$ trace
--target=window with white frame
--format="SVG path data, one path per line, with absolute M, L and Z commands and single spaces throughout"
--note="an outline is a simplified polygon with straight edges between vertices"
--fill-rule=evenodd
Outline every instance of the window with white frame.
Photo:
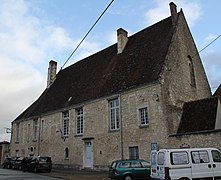
M 84 118 L 83 111 L 83 107 L 76 109 L 76 134 L 79 135 L 83 134 L 83 122 Z
M 134 147 L 129 147 L 129 159 L 139 159 L 139 151 L 138 146 L 132 146 Z
M 63 136 L 68 136 L 69 132 L 69 111 L 65 111 L 64 113 L 63 111 Z
M 140 124 L 141 126 L 145 126 L 149 124 L 148 115 L 147 107 L 143 108 L 140 108 L 139 110 L 139 114 Z
M 33 140 L 37 140 L 38 138 L 38 119 L 34 119 L 33 122 Z
M 119 101 L 118 99 L 114 99 L 114 100 L 109 101 L 109 105 L 110 121 L 110 130 L 118 130 L 120 127 L 120 122 L 119 107 Z

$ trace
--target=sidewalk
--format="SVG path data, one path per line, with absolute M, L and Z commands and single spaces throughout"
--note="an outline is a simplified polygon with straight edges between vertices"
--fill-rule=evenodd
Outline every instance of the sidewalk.
M 109 180 L 108 176 L 108 172 L 106 171 L 92 171 L 82 170 L 64 169 L 51 169 L 53 170 L 49 173 L 44 173 L 46 172 L 39 173 L 46 176 L 48 176 L 57 178 L 61 178 L 67 180 Z

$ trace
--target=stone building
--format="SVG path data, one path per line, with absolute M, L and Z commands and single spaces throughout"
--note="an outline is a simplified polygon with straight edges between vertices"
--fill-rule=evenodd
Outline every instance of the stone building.
M 221 92 L 221 84 L 212 97 L 184 103 L 183 107 L 183 111 L 180 123 L 176 134 L 169 135 L 170 142 L 170 146 L 178 148 L 183 146 L 186 147 L 215 147 L 221 150 Z
M 0 165 L 3 163 L 6 157 L 9 157 L 10 153 L 10 143 L 6 141 L 2 141 L 1 143 L 0 141 Z
M 184 135 L 179 137 L 183 121 L 183 104 L 187 102 L 210 98 L 212 94 L 196 47 L 182 10 L 178 12 L 174 3 L 170 3 L 171 16 L 128 37 L 127 32 L 121 28 L 117 30 L 117 43 L 78 62 L 56 73 L 57 64 L 54 60 L 49 63 L 48 86 L 38 99 L 12 122 L 12 132 L 11 152 L 13 156 L 42 155 L 48 155 L 52 157 L 54 166 L 60 166 L 82 168 L 104 168 L 116 159 L 140 158 L 150 160 L 150 148 L 157 148 L 180 147 L 189 138 Z

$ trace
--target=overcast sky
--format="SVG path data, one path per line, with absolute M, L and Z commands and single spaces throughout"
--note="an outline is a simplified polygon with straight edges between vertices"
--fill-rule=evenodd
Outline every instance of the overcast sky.
M 8 0 L 0 0 L 0 141 L 6 140 L 10 141 L 10 134 L 6 134 L 6 128 L 11 128 L 11 122 L 31 104 L 37 99 L 46 87 L 48 62 L 52 59 L 58 62 L 58 70 L 62 66 L 73 50 L 111 0 Z M 114 2 L 87 38 L 65 67 L 116 42 L 116 30 L 121 27 L 129 32 L 129 36 L 141 30 L 158 21 L 170 16 L 169 4 L 170 0 L 115 0 Z M 221 5 L 221 0 L 173 0 L 177 5 L 178 12 L 182 8 L 199 51 L 221 34 L 220 21 L 221 13 L 220 9 Z M 200 53 L 211 88 L 213 92 L 218 87 L 221 82 L 221 37 L 210 46 Z

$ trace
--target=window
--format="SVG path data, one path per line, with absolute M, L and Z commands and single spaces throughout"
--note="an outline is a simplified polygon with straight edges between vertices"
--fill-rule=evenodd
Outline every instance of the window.
M 109 103 L 110 120 L 110 130 L 118 130 L 120 126 L 119 117 L 119 100 L 117 99 L 113 100 L 112 99 Z
M 221 153 L 219 151 L 213 150 L 212 149 L 212 153 L 213 161 L 216 162 L 221 162 Z
M 191 151 L 192 161 L 192 162 L 196 164 L 201 163 L 208 163 L 209 161 L 209 156 L 207 151 L 193 151 L 192 153 Z
M 122 162 L 121 164 L 120 162 L 119 168 L 129 168 L 130 166 L 130 162 Z
M 44 120 L 42 120 L 41 123 L 41 141 L 43 141 L 44 135 Z
M 148 119 L 147 107 L 145 108 L 143 108 L 139 109 L 139 114 L 140 122 L 141 126 L 145 126 L 148 125 L 149 122 Z
M 157 158 L 157 164 L 159 165 L 163 165 L 164 163 L 164 152 L 159 152 Z
M 172 152 L 170 155 L 171 160 L 171 164 L 176 165 L 187 164 L 189 163 L 188 156 L 187 152 Z
M 16 142 L 19 142 L 19 131 L 20 127 L 19 129 L 19 123 L 16 123 Z
M 20 157 L 20 155 L 19 150 L 15 150 L 17 151 L 14 153 L 16 153 L 16 157 Z
M 30 138 L 30 124 L 28 124 L 27 135 L 27 142 L 29 142 Z
M 64 113 L 63 111 L 63 136 L 68 136 L 69 132 L 69 111 L 65 111 Z
M 68 159 L 69 157 L 69 150 L 67 146 L 65 149 L 65 159 Z
M 147 162 L 143 161 L 141 161 L 142 167 L 147 168 L 151 167 L 149 166 L 151 165 Z
M 79 135 L 83 134 L 83 122 L 84 118 L 83 113 L 83 108 L 78 108 L 80 109 L 76 109 L 76 129 L 77 135 Z
M 131 163 L 131 168 L 141 168 L 142 167 L 140 162 L 134 162 L 136 161 L 132 162 Z
M 129 147 L 129 159 L 139 159 L 139 151 L 138 146 L 133 146 L 135 147 Z
M 193 63 L 191 56 L 188 55 L 189 60 L 189 64 L 190 78 L 191 86 L 196 87 L 195 75 Z
M 33 121 L 33 140 L 37 140 L 38 138 L 38 120 L 36 119 L 34 120 Z

